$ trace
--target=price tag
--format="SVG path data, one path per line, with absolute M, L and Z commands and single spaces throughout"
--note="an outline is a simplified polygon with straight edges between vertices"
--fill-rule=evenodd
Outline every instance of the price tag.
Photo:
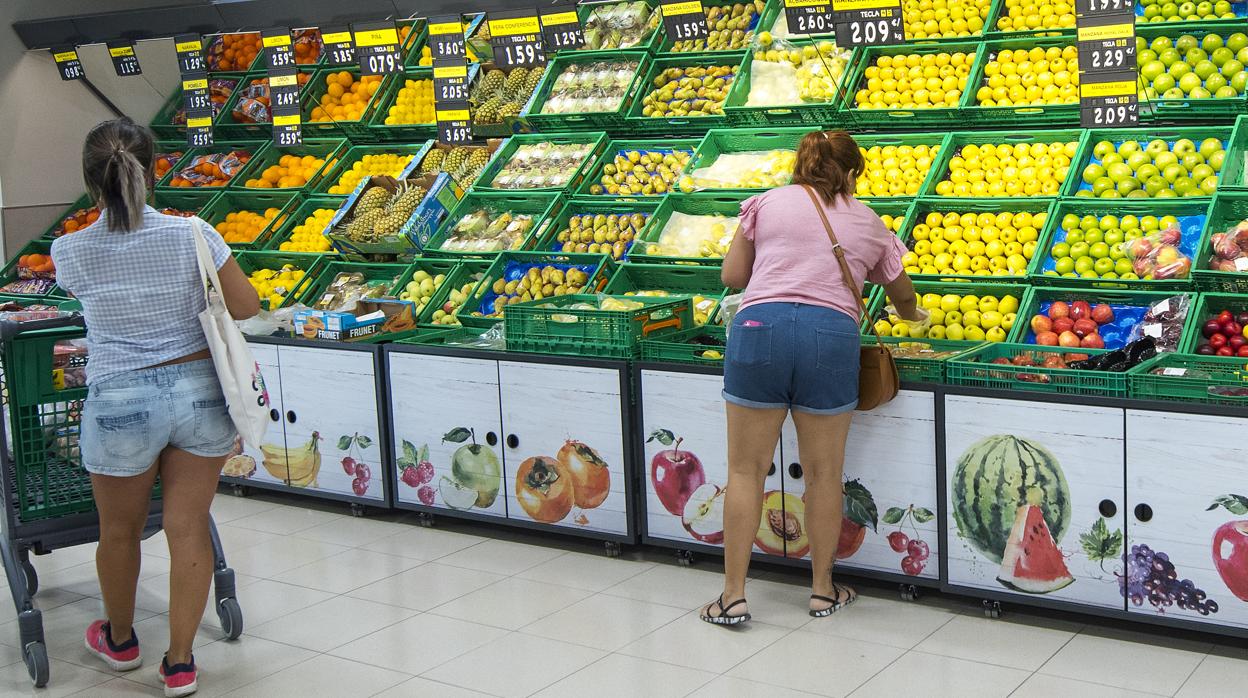
M 1248 271 L 1248 257 L 1239 257 L 1234 260 L 1234 265 L 1237 272 L 1243 272 Z
M 287 27 L 262 30 L 262 41 L 266 56 L 266 69 L 271 73 L 278 70 L 282 70 L 296 65 L 290 32 Z
M 347 64 L 353 64 L 357 62 L 354 42 L 350 31 L 344 26 L 326 28 L 322 30 L 323 52 L 327 63 L 340 65 Z
M 183 75 L 182 87 L 186 113 L 205 111 L 212 112 L 212 106 L 206 73 Z
M 542 64 L 546 62 L 540 23 L 535 9 L 494 12 L 487 21 L 491 37 L 491 44 L 494 50 L 494 63 L 504 68 Z
M 429 19 L 429 43 L 432 59 L 436 61 L 442 59 L 457 59 L 466 60 L 465 38 L 463 32 L 463 25 L 458 15 L 447 15 Z
M 194 148 L 211 146 L 214 141 L 213 137 L 212 122 L 213 118 L 211 110 L 204 112 L 187 112 L 187 146 Z
M 831 0 L 784 0 L 787 25 L 791 34 L 828 34 L 834 32 L 834 24 Z
M 362 75 L 380 75 L 403 72 L 403 64 L 396 27 L 393 21 L 358 23 L 354 26 L 354 33 L 357 59 L 360 66 Z
M 274 108 L 272 135 L 272 143 L 279 147 L 286 147 L 302 145 L 301 115 L 297 105 L 293 110 Z
M 1075 6 L 1076 12 L 1076 17 L 1106 14 L 1131 15 L 1134 19 L 1135 7 L 1135 0 L 1076 0 Z
M 269 75 L 268 79 L 271 105 L 275 113 L 280 109 L 292 109 L 298 110 L 300 90 L 297 77 L 297 71 L 292 67 L 280 72 Z
M 1113 15 L 1095 15 L 1077 18 L 1077 45 L 1080 73 L 1136 70 L 1137 64 L 1134 14 L 1120 14 Z
M 127 76 L 140 75 L 142 71 L 132 42 L 122 40 L 107 42 L 107 48 L 116 72 L 117 76 Z
M 470 143 L 472 138 L 470 110 L 466 102 L 436 105 L 435 116 L 437 124 L 437 141 L 454 145 Z
M 560 9 L 551 9 L 543 12 L 540 16 L 544 39 L 547 51 L 556 51 L 564 49 L 576 49 L 585 45 L 584 31 L 577 14 L 574 10 Z
M 674 41 L 685 41 L 709 38 L 709 29 L 707 25 L 704 9 L 700 0 L 677 0 L 670 2 L 661 2 L 660 6 L 664 25 L 668 38 Z
M 1118 73 L 1093 73 L 1081 76 L 1080 95 L 1081 126 L 1088 128 L 1121 127 L 1138 125 L 1139 113 L 1137 78 L 1136 71 L 1132 70 Z
M 904 30 L 902 6 L 900 0 L 833 0 L 832 4 L 836 23 L 836 44 L 846 48 L 860 46 L 899 44 L 904 43 L 906 39 Z
M 51 51 L 59 73 L 62 80 L 70 81 L 80 79 L 84 77 L 84 73 L 82 65 L 75 48 L 71 47 L 55 49 Z
M 439 103 L 456 102 L 463 102 L 468 100 L 469 90 L 467 65 L 461 58 L 458 62 L 449 60 L 434 67 L 433 72 L 434 101 Z
M 183 34 L 175 37 L 175 50 L 178 62 L 180 74 L 184 75 L 198 73 L 206 71 L 203 50 L 202 38 L 197 34 Z

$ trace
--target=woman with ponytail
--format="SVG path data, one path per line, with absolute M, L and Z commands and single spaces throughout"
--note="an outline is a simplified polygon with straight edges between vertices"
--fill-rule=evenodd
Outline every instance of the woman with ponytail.
M 132 627 L 140 562 L 140 542 L 157 476 L 162 484 L 163 524 L 170 552 L 170 642 L 159 669 L 167 697 L 189 695 L 198 687 L 191 645 L 202 618 L 213 573 L 209 510 L 224 461 L 235 448 L 236 435 L 197 315 L 206 308 L 195 243 L 196 223 L 204 235 L 218 269 L 222 292 L 231 315 L 240 320 L 259 312 L 258 298 L 219 234 L 203 221 L 161 214 L 146 203 L 153 182 L 154 140 L 150 131 L 126 118 L 100 123 L 87 136 L 83 151 L 83 174 L 88 192 L 100 210 L 100 218 L 89 227 L 56 240 L 51 247 L 59 284 L 81 302 L 88 333 L 87 397 L 83 409 L 79 442 L 82 464 L 90 474 L 101 529 L 95 561 L 107 618 L 95 622 L 86 630 L 85 647 L 115 671 L 133 670 L 142 664 L 139 641 Z

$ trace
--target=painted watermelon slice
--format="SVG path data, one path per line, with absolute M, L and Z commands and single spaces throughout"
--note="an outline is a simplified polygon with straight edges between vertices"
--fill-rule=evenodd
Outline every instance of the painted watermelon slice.
M 1014 523 L 1007 541 L 1000 570 L 997 578 L 1004 586 L 1017 591 L 1034 594 L 1047 594 L 1061 589 L 1076 581 L 1070 573 L 1045 521 L 1041 507 L 1028 504 L 1019 507 L 1016 511 Z

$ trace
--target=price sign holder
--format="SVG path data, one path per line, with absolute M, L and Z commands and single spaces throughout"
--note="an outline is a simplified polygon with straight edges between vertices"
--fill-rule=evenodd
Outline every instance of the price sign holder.
M 79 57 L 75 48 L 71 46 L 51 49 L 51 51 L 61 79 L 67 81 L 82 79 L 85 74 Z
M 428 27 L 431 56 L 434 61 L 449 59 L 466 60 L 466 52 L 462 21 L 459 15 L 444 15 L 430 18 Z
M 296 65 L 292 42 L 289 28 L 281 27 L 262 30 L 262 42 L 266 58 L 266 69 L 271 75 L 274 71 L 283 70 Z
M 203 45 L 201 36 L 197 34 L 184 34 L 174 37 L 175 47 L 180 75 L 196 74 L 206 71 L 206 67 L 203 55 Z
M 133 42 L 126 40 L 108 41 L 106 45 L 117 75 L 124 76 L 140 75 L 142 71 L 135 50 Z
M 448 59 L 438 62 L 433 69 L 433 86 L 435 103 L 467 102 L 469 95 L 468 69 L 466 62 L 462 59 L 457 60 Z
M 205 147 L 213 145 L 214 141 L 212 126 L 213 116 L 211 109 L 205 111 L 187 112 L 187 146 L 194 148 Z
M 790 33 L 805 35 L 834 33 L 834 18 L 831 0 L 784 0 L 786 20 Z
M 354 28 L 356 54 L 362 75 L 380 75 L 404 72 L 403 61 L 396 27 L 393 21 L 355 23 Z
M 524 9 L 491 13 L 487 19 L 494 55 L 494 62 L 501 67 L 506 68 L 544 64 L 545 59 L 541 28 L 536 9 Z
M 832 0 L 832 4 L 836 26 L 836 44 L 847 49 L 859 46 L 892 45 L 905 43 L 906 38 L 904 30 L 902 5 L 901 0 Z
M 212 104 L 208 84 L 207 73 L 202 72 L 197 74 L 187 74 L 182 76 L 182 91 L 186 113 L 201 112 L 212 113 Z
M 1139 119 L 1138 84 L 1138 76 L 1135 68 L 1116 73 L 1100 72 L 1081 75 L 1080 84 L 1080 123 L 1083 128 L 1121 127 L 1138 125 Z
M 1134 17 L 1135 9 L 1135 0 L 1076 0 L 1075 4 L 1076 14 L 1076 19 L 1083 16 L 1110 15 L 1129 15 Z
M 583 27 L 575 10 L 564 8 L 547 8 L 539 10 L 539 16 L 542 27 L 543 35 L 547 52 L 551 52 L 566 49 L 578 49 L 585 45 L 585 39 Z
M 1080 73 L 1112 72 L 1137 69 L 1137 62 L 1134 14 L 1117 13 L 1077 17 L 1077 47 Z
M 435 114 L 437 130 L 437 141 L 445 144 L 456 145 L 469 144 L 472 139 L 471 117 L 468 102 L 459 102 L 457 103 L 444 103 L 435 105 Z
M 676 41 L 683 41 L 705 39 L 709 37 L 709 30 L 701 0 L 674 0 L 661 2 L 660 6 L 665 31 L 669 40 Z
M 1082 126 L 1098 128 L 1132 126 L 1139 124 L 1139 106 L 1134 0 L 1077 0 L 1076 32 L 1080 79 L 1080 120 Z
M 298 81 L 297 71 L 293 66 L 284 69 L 275 71 L 269 74 L 268 79 L 271 107 L 275 115 L 281 109 L 292 109 L 299 111 L 300 101 L 300 87 Z
M 357 63 L 354 40 L 348 28 L 344 26 L 322 28 L 323 53 L 327 63 L 340 65 Z
M 279 147 L 289 147 L 302 145 L 301 114 L 297 103 L 293 109 L 288 107 L 282 108 L 274 107 L 272 121 L 272 143 Z

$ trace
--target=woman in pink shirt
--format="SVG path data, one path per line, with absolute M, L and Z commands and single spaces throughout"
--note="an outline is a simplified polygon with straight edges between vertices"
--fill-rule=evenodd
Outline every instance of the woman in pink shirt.
M 775 189 L 742 202 L 740 227 L 722 266 L 722 281 L 731 288 L 745 288 L 744 300 L 730 327 L 724 370 L 729 474 L 725 506 L 725 585 L 719 598 L 702 609 L 703 621 L 732 626 L 750 619 L 744 593 L 752 546 L 761 517 L 764 481 L 772 464 L 782 425 L 790 412 L 798 433 L 799 457 L 806 485 L 804 526 L 810 542 L 813 570 L 810 616 L 827 616 L 857 598 L 853 589 L 831 581 L 842 516 L 842 472 L 846 439 L 858 396 L 860 300 L 846 288 L 829 237 L 805 185 L 814 189 L 842 246 L 860 295 L 864 279 L 885 287 L 901 318 L 918 321 L 921 315 L 911 283 L 900 262 L 906 248 L 871 209 L 853 198 L 855 180 L 865 169 L 861 152 L 852 137 L 840 131 L 808 133 L 798 146 L 793 184 Z M 777 521 L 772 526 L 789 527 L 795 522 Z

